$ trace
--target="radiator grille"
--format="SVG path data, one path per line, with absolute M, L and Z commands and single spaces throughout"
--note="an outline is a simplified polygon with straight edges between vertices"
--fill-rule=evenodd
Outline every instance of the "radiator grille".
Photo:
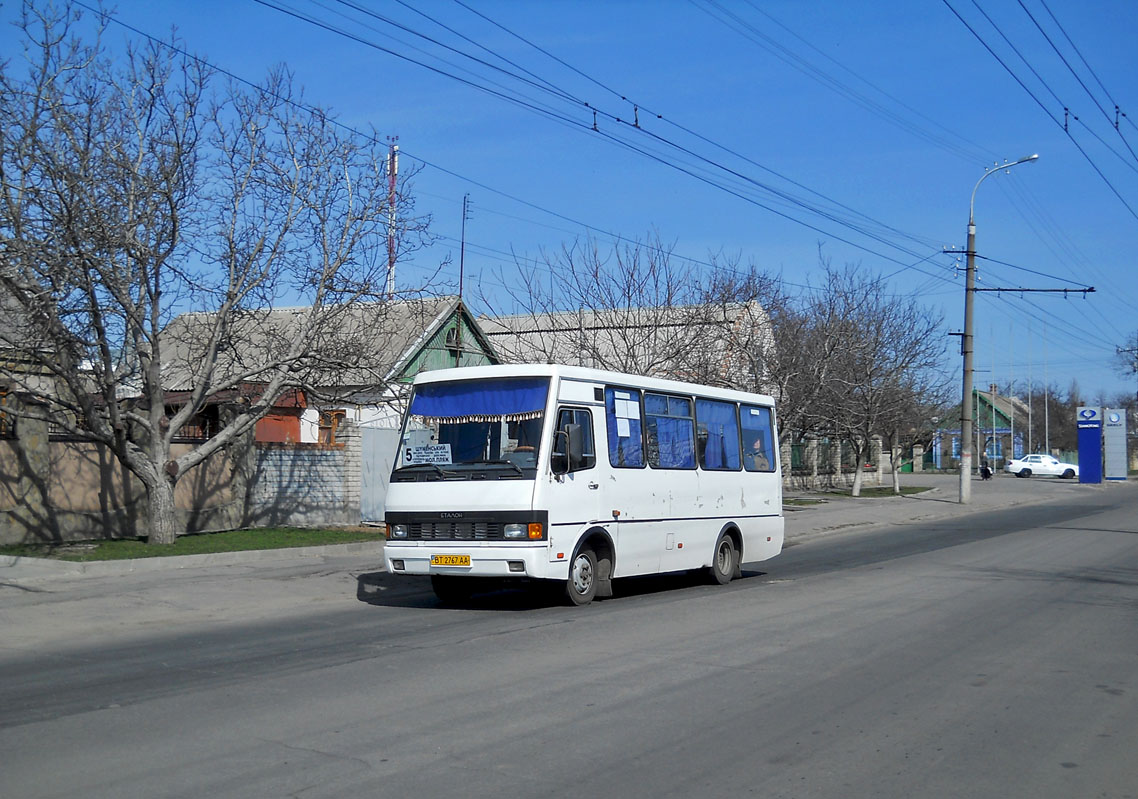
M 434 522 L 413 522 L 408 527 L 408 539 L 413 540 L 503 540 L 503 527 L 501 523 L 485 521 L 436 521 Z

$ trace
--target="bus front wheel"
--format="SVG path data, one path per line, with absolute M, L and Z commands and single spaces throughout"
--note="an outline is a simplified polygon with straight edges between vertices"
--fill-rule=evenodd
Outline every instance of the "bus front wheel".
M 732 538 L 726 532 L 721 534 L 716 544 L 709 575 L 714 584 L 725 585 L 730 582 L 736 571 L 736 561 L 737 555 Z
M 597 591 L 597 558 L 592 549 L 586 547 L 581 549 L 576 555 L 570 565 L 569 577 L 565 586 L 566 599 L 573 605 L 585 605 L 592 601 Z

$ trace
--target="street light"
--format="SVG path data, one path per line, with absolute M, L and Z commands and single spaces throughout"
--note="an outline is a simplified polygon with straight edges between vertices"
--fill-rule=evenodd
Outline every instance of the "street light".
M 966 289 L 964 330 L 962 336 L 963 374 L 961 418 L 961 451 L 959 504 L 969 504 L 971 496 L 972 445 L 973 385 L 973 299 L 975 291 L 975 239 L 974 206 L 976 192 L 983 181 L 989 176 L 1021 164 L 1038 160 L 1038 153 L 990 168 L 977 182 L 971 195 L 969 220 L 967 232 Z

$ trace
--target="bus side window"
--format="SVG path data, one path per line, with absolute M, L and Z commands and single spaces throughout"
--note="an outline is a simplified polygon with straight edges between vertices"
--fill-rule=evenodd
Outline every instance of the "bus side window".
M 774 470 L 774 452 L 773 429 L 771 410 L 767 408 L 743 405 L 740 410 L 744 457 L 744 467 L 747 471 L 758 472 L 769 472 Z
M 554 440 L 551 465 L 554 474 L 570 472 L 593 468 L 596 460 L 591 414 L 588 410 L 563 408 L 559 410 Z M 570 438 L 570 430 L 575 427 L 579 432 L 581 443 L 580 457 L 570 458 L 573 453 L 566 452 Z
M 616 468 L 642 468 L 645 464 L 639 390 L 610 387 L 605 387 L 607 439 L 608 437 L 609 463 Z
M 644 412 L 648 434 L 648 462 L 653 468 L 676 469 L 692 469 L 696 468 L 695 447 L 695 435 L 693 425 L 692 404 L 690 399 L 658 394 L 644 393 Z
M 739 427 L 736 407 L 734 403 L 701 399 L 696 398 L 696 414 L 698 422 L 697 439 L 700 467 L 709 470 L 732 470 L 736 471 L 740 469 L 740 446 Z

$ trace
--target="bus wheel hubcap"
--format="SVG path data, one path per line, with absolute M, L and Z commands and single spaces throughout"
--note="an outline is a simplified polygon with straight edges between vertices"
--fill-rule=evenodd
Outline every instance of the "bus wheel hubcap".
M 580 593 L 584 593 L 588 591 L 593 579 L 592 567 L 590 561 L 586 558 L 582 556 L 577 558 L 574 564 L 573 577 L 574 588 Z

